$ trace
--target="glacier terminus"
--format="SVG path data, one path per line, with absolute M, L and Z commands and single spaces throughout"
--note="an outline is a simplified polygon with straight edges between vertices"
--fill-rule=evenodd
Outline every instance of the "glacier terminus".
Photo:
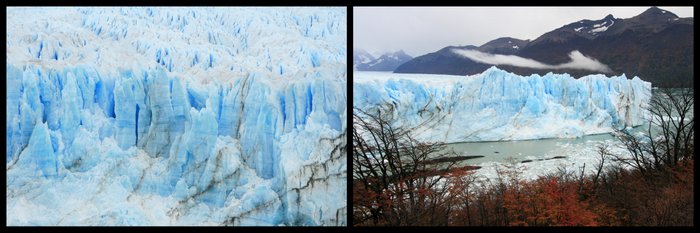
M 6 123 L 7 224 L 24 226 L 79 225 L 207 225 L 335 226 L 347 224 L 346 90 L 347 76 L 346 8 L 126 8 L 12 8 L 7 8 Z
M 422 74 L 404 74 L 369 72 L 359 72 L 354 75 L 353 86 L 353 106 L 364 111 L 373 111 L 373 109 L 392 109 L 394 125 L 412 128 L 420 140 L 452 143 L 457 142 L 505 141 L 553 138 L 573 138 L 591 134 L 609 133 L 614 130 L 641 125 L 647 122 L 648 116 L 647 108 L 651 97 L 652 84 L 637 77 L 629 79 L 624 75 L 608 77 L 602 74 L 584 76 L 577 79 L 567 74 L 554 74 L 522 76 L 505 71 L 493 66 L 482 73 L 469 76 Z

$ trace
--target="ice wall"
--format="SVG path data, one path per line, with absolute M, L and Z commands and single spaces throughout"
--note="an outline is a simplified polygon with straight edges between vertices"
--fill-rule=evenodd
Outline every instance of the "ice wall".
M 517 140 L 562 137 L 577 137 L 582 135 L 609 132 L 616 128 L 640 125 L 645 122 L 646 110 L 651 94 L 651 84 L 638 78 L 628 79 L 623 75 L 618 77 L 606 77 L 602 75 L 592 75 L 576 79 L 566 74 L 555 74 L 520 76 L 493 67 L 480 74 L 469 76 L 420 75 L 360 72 L 354 76 L 353 91 L 353 105 L 357 108 L 368 110 L 381 106 L 395 109 L 395 124 L 407 127 L 415 128 L 421 138 L 426 140 L 451 142 Z
M 347 216 L 346 197 L 346 81 L 345 8 L 285 8 L 269 9 L 247 8 L 40 8 L 36 9 L 8 8 L 7 104 L 6 163 L 8 179 L 8 225 L 345 225 Z
M 43 176 L 86 171 L 103 162 L 85 151 L 97 148 L 103 140 L 115 140 L 120 152 L 133 148 L 158 161 L 159 171 L 152 168 L 121 174 L 105 172 L 110 175 L 127 176 L 140 186 L 136 191 L 167 196 L 177 192 L 178 181 L 184 181 L 180 188 L 194 188 L 203 201 L 223 207 L 227 194 L 238 187 L 232 174 L 222 171 L 240 166 L 250 167 L 253 176 L 270 181 L 269 187 L 284 204 L 305 206 L 298 210 L 308 214 L 321 211 L 339 211 L 325 216 L 309 216 L 302 224 L 339 224 L 345 221 L 344 208 L 345 196 L 335 195 L 345 191 L 345 119 L 346 96 L 344 79 L 338 77 L 294 80 L 281 85 L 271 85 L 265 82 L 266 77 L 251 75 L 229 85 L 211 84 L 202 89 L 196 89 L 161 71 L 127 72 L 128 76 L 104 77 L 89 75 L 94 73 L 78 68 L 54 72 L 28 69 L 22 72 L 8 65 L 8 80 L 19 83 L 20 95 L 8 95 L 8 129 L 7 133 L 8 149 L 7 161 L 10 168 L 41 171 Z M 234 142 L 228 145 L 229 154 L 215 148 L 219 138 L 228 138 Z M 213 188 L 214 176 L 218 171 L 228 183 Z M 222 156 L 235 156 L 240 162 L 232 164 L 221 162 Z M 115 83 L 111 94 L 107 94 L 103 83 Z M 49 126 L 50 119 L 57 119 L 56 128 L 52 130 Z M 191 102 L 204 103 L 199 110 Z M 296 219 L 296 213 L 288 213 L 291 219 Z M 94 144 L 83 144 L 83 140 L 91 140 Z M 23 162 L 31 162 L 32 170 Z M 44 96 L 62 96 L 53 99 Z M 294 199 L 287 203 L 286 197 Z

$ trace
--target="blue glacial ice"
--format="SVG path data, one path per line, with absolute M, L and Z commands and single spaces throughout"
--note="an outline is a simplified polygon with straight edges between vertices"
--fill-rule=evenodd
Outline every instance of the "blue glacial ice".
M 347 225 L 346 186 L 346 13 L 344 8 L 8 8 L 6 125 L 7 225 Z
M 353 76 L 353 107 L 368 111 L 379 107 L 395 109 L 395 119 L 394 124 L 415 129 L 420 139 L 431 141 L 454 142 L 515 140 L 580 137 L 584 135 L 609 132 L 613 130 L 644 124 L 648 114 L 646 109 L 651 96 L 651 83 L 643 81 L 637 77 L 629 79 L 624 76 L 608 77 L 601 75 L 591 75 L 576 79 L 566 74 L 555 74 L 520 76 L 492 67 L 483 73 L 470 76 L 460 76 L 359 72 Z

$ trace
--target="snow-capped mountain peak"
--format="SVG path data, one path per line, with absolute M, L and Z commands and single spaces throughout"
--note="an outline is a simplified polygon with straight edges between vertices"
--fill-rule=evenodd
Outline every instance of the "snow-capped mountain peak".
M 402 50 L 398 50 L 400 51 L 385 53 L 378 57 L 367 62 L 356 63 L 354 67 L 358 70 L 367 71 L 393 71 L 397 67 L 413 58 Z M 362 55 L 362 52 L 357 54 Z
M 615 24 L 617 20 L 613 15 L 609 14 L 604 18 L 600 20 L 584 20 L 573 23 L 563 27 L 574 32 L 583 34 L 586 36 L 592 36 L 594 37 L 601 33 L 606 31 Z
M 353 52 L 353 64 L 355 68 L 358 64 L 368 63 L 372 61 L 375 60 L 374 56 L 372 55 L 368 52 L 362 49 L 354 49 Z

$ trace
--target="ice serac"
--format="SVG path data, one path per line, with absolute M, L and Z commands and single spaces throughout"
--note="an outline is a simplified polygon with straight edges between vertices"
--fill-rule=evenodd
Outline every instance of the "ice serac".
M 7 141 L 7 145 L 9 153 L 7 154 L 8 168 L 12 166 L 16 163 L 20 153 L 23 151 L 28 143 L 37 122 L 41 122 L 44 116 L 43 111 L 43 106 L 40 100 L 40 91 L 39 80 L 34 72 L 24 70 L 21 74 L 15 67 L 8 67 L 8 75 L 17 75 L 14 77 L 8 77 L 8 84 L 20 85 L 19 94 L 15 94 L 8 88 L 8 122 L 12 123 L 12 127 L 8 127 Z M 18 98 L 16 99 L 9 99 L 10 98 Z
M 12 27 L 8 32 L 7 92 L 7 138 L 8 225 L 347 225 L 346 118 L 347 90 L 345 8 L 215 9 L 109 8 L 11 9 L 8 26 L 26 22 L 26 27 Z
M 23 151 L 18 162 L 20 166 L 27 166 L 36 168 L 36 173 L 34 175 L 46 177 L 58 175 L 58 161 L 52 147 L 48 127 L 46 123 L 40 123 L 35 125 L 33 132 L 28 144 L 27 150 Z
M 515 140 L 566 137 L 578 137 L 583 135 L 609 132 L 616 129 L 644 124 L 647 114 L 645 109 L 651 97 L 651 84 L 638 78 L 628 79 L 623 75 L 616 77 L 607 77 L 603 75 L 591 75 L 576 79 L 566 74 L 555 74 L 520 76 L 493 67 L 480 74 L 469 76 L 422 75 L 389 74 L 360 72 L 356 75 L 353 85 L 354 91 L 354 106 L 361 109 L 370 110 L 379 106 L 395 108 L 396 124 L 416 129 L 422 139 L 449 142 Z
M 173 86 L 173 79 L 167 77 L 163 69 L 159 69 L 155 72 L 148 72 L 143 80 L 144 84 L 144 89 L 148 91 L 144 103 L 137 103 L 135 116 L 136 122 L 137 145 L 142 146 L 147 153 L 152 156 L 159 157 L 163 156 L 168 157 L 171 144 L 183 133 L 185 116 L 182 107 L 183 102 L 177 103 L 179 112 L 176 114 L 173 105 L 173 89 L 179 93 L 180 86 Z M 182 97 L 176 99 L 182 101 Z M 148 110 L 150 111 L 141 111 L 141 109 Z
M 274 177 L 279 169 L 275 168 L 279 162 L 279 148 L 278 144 L 272 141 L 278 139 L 282 132 L 277 130 L 282 127 L 277 117 L 282 114 L 275 105 L 265 105 L 257 104 L 262 100 L 268 101 L 271 94 L 270 88 L 263 83 L 255 81 L 259 79 L 264 79 L 267 77 L 259 77 L 262 75 L 254 73 L 249 76 L 251 81 L 248 93 L 243 100 L 244 107 L 241 116 L 241 126 L 239 131 L 243 154 L 245 155 L 244 160 L 248 162 L 257 172 L 263 178 L 270 178 Z
M 22 107 L 20 104 L 22 93 L 23 93 L 22 74 L 21 70 L 9 65 L 6 66 L 7 74 L 7 86 L 11 86 L 16 88 L 7 88 L 6 123 L 7 128 L 6 133 L 6 142 L 8 146 L 6 148 L 6 164 L 15 159 L 21 150 L 18 147 L 26 143 L 26 142 L 21 141 L 20 130 L 21 125 L 19 116 L 20 116 Z
M 80 113 L 83 103 L 78 93 L 80 90 L 77 83 L 76 77 L 70 72 L 68 72 L 64 87 L 61 93 L 62 94 L 63 108 L 63 113 L 60 119 L 60 127 L 63 138 L 63 142 L 67 144 L 71 144 L 75 138 L 75 134 L 78 127 L 81 124 Z
M 251 177 L 265 182 L 260 183 L 276 197 L 259 203 L 277 202 L 279 206 L 270 210 L 278 217 L 268 224 L 317 225 L 346 225 L 345 188 L 346 176 L 345 141 L 346 93 L 343 80 L 334 78 L 307 79 L 286 81 L 287 85 L 271 86 L 265 79 L 251 75 L 229 86 L 214 83 L 199 91 L 204 93 L 206 105 L 198 111 L 185 96 L 185 90 L 198 88 L 181 84 L 180 78 L 168 76 L 157 71 L 145 71 L 125 72 L 126 76 L 95 76 L 94 86 L 113 82 L 114 116 L 101 108 L 113 106 L 101 100 L 107 96 L 101 89 L 83 104 L 74 69 L 67 69 L 62 80 L 62 86 L 44 87 L 56 82 L 35 82 L 51 78 L 50 71 L 23 73 L 26 88 L 21 95 L 10 95 L 22 100 L 7 100 L 13 109 L 25 107 L 12 116 L 13 120 L 24 119 L 20 126 L 28 125 L 33 127 L 25 144 L 19 144 L 10 148 L 26 148 L 19 157 L 28 157 L 17 164 L 24 169 L 30 164 L 45 177 L 72 172 L 71 177 L 97 171 L 90 169 L 105 169 L 103 176 L 125 176 L 129 182 L 123 183 L 124 188 L 134 193 L 127 196 L 152 194 L 182 198 L 181 202 L 200 201 L 216 208 L 227 208 L 227 200 L 245 197 Z M 57 89 L 61 94 L 59 109 L 60 127 L 53 132 L 41 117 L 42 103 L 37 100 L 41 89 Z M 135 157 L 106 157 L 88 149 L 107 144 L 112 145 L 111 150 L 125 151 Z M 21 134 L 12 128 L 7 136 L 10 142 L 23 140 Z M 18 73 L 15 67 L 9 67 L 8 78 L 12 81 Z M 246 216 L 259 216 L 261 210 L 253 208 Z M 345 73 L 340 70 L 327 73 L 331 77 Z M 230 224 L 247 222 L 244 215 Z M 187 204 L 183 204 L 177 211 L 191 207 Z M 226 141 L 225 146 L 216 141 Z M 38 77 L 34 73 L 47 74 Z M 222 136 L 220 129 L 226 129 Z
M 136 99 L 137 93 L 140 94 L 142 90 L 140 83 L 133 81 L 136 79 L 127 79 L 126 81 L 116 82 L 114 90 L 116 129 L 116 139 L 122 149 L 126 149 L 132 146 L 136 145 L 138 133 L 138 130 L 136 121 L 138 117 L 136 109 L 138 106 Z

